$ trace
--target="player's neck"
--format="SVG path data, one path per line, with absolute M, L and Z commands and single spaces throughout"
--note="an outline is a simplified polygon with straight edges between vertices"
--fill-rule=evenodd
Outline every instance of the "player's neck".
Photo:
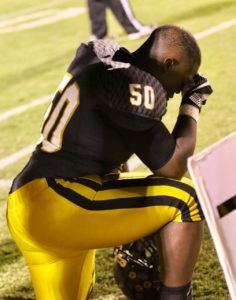
M 134 52 L 133 55 L 134 59 L 133 60 L 133 64 L 142 70 L 146 71 L 145 72 L 149 73 L 156 78 L 159 79 L 162 72 L 163 72 L 162 67 L 158 62 L 149 58 L 144 59 L 144 56 L 141 54 Z

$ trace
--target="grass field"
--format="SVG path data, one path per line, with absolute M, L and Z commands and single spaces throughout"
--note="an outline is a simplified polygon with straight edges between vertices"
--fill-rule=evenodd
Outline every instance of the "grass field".
M 35 100 L 53 93 L 61 79 L 79 44 L 89 38 L 89 24 L 86 10 L 79 12 L 78 7 L 86 7 L 85 1 L 79 0 L 20 0 L 0 0 L 0 30 L 1 50 L 0 63 L 1 67 L 0 78 L 0 224 L 0 297 L 10 299 L 21 297 L 26 299 L 34 297 L 29 276 L 24 261 L 10 237 L 6 226 L 5 215 L 8 186 L 13 177 L 19 172 L 26 162 L 29 156 L 26 147 L 37 142 L 39 135 L 39 126 L 48 103 L 39 105 L 20 113 L 1 119 L 4 114 L 17 107 L 28 104 Z M 236 76 L 236 21 L 233 25 L 223 29 L 221 25 L 207 36 L 199 35 L 199 42 L 203 55 L 203 62 L 201 71 L 209 77 L 214 89 L 214 94 L 203 109 L 199 123 L 197 149 L 198 151 L 236 130 L 236 104 L 235 100 L 236 88 L 235 82 Z M 173 23 L 183 26 L 194 33 L 204 32 L 210 28 L 231 20 L 235 21 L 236 13 L 236 0 L 194 0 L 190 1 L 182 0 L 175 1 L 155 0 L 133 0 L 132 4 L 138 18 L 145 23 L 156 23 L 160 24 Z M 206 231 L 203 246 L 193 282 L 194 288 L 195 299 L 213 299 L 218 300 L 229 299 L 227 288 L 208 231 Z M 111 249 L 97 251 L 97 279 L 93 299 L 118 299 L 119 292 L 112 276 L 112 260 Z M 110 12 L 108 18 L 110 32 L 118 35 L 117 41 L 132 51 L 139 45 L 141 41 L 126 41 L 126 37 L 121 28 Z M 169 104 L 169 110 L 164 121 L 169 128 L 173 127 L 179 104 L 179 98 L 174 98 Z M 53 23 L 41 25 L 32 21 L 41 21 L 56 14 L 60 15 L 59 20 Z M 69 10 L 74 12 L 74 16 L 62 18 Z M 21 149 L 26 154 L 17 157 L 13 155 Z

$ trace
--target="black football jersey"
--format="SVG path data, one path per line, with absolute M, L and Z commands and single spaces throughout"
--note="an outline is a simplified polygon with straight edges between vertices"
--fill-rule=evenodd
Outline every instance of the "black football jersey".
M 167 97 L 166 92 L 160 82 L 150 74 L 132 64 L 132 55 L 125 49 L 120 47 L 114 42 L 99 40 L 81 45 L 78 49 L 76 55 L 56 92 L 53 100 L 45 115 L 41 130 L 41 138 L 26 168 L 37 177 L 45 177 L 49 176 L 66 178 L 81 176 L 87 174 L 105 174 L 127 160 L 135 152 L 150 169 L 157 169 L 164 165 L 172 156 L 175 146 L 175 142 L 172 136 L 161 121 L 162 116 L 166 113 Z

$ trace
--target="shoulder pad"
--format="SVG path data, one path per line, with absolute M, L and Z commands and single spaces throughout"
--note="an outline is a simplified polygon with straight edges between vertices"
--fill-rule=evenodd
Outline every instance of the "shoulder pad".
M 76 52 L 76 54 L 73 60 L 69 66 L 67 70 L 67 72 L 74 76 L 74 77 L 79 75 L 84 69 L 90 65 L 94 64 L 99 62 L 99 61 L 92 48 L 91 45 L 87 45 L 82 43 L 79 47 Z
M 122 62 L 113 60 L 113 58 L 116 53 L 120 48 L 120 46 L 116 43 L 112 41 L 108 40 L 98 40 L 93 42 L 92 42 L 88 45 L 91 45 L 95 54 L 96 54 L 97 58 L 105 64 L 108 68 L 108 69 L 127 68 L 131 65 L 130 64 L 126 62 Z

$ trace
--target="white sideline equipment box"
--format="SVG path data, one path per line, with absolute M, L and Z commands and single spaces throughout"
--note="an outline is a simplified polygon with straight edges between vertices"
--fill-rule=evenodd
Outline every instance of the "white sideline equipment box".
M 218 142 L 207 148 L 201 152 L 189 158 L 188 163 L 188 169 L 195 186 L 211 235 L 213 239 L 218 256 L 220 262 L 223 270 L 230 294 L 233 300 L 236 300 L 236 131 Z

